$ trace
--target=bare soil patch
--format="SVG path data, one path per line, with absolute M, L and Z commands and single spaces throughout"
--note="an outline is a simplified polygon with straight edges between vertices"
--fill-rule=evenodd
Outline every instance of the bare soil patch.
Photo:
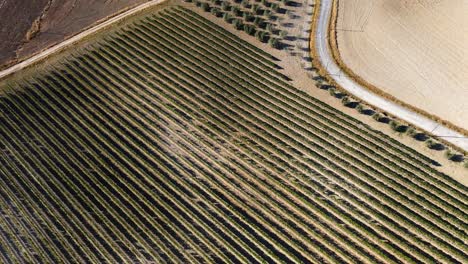
M 466 131 L 468 127 L 468 106 L 466 102 L 468 81 L 466 74 L 468 70 L 468 57 L 465 49 L 467 42 L 466 34 L 468 22 L 467 17 L 467 2 L 460 0 L 450 1 L 440 0 L 405 1 L 383 0 L 372 1 L 358 0 L 339 1 L 338 17 L 336 26 L 338 50 L 343 63 L 362 80 L 385 93 L 404 103 L 431 115 L 435 118 L 452 124 Z
M 5 68 L 25 59 L 40 51 L 57 43 L 89 27 L 98 21 L 137 4 L 145 2 L 144 0 L 68 0 L 64 1 L 46 0 L 22 1 L 5 0 L 0 0 L 0 40 L 0 69 Z

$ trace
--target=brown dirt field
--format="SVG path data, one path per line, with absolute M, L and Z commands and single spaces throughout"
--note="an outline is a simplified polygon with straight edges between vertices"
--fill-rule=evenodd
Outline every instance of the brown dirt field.
M 466 32 L 468 23 L 467 2 L 460 0 L 431 0 L 409 1 L 379 0 L 373 1 L 357 0 L 340 1 L 336 26 L 338 52 L 343 64 L 363 82 L 402 103 L 413 107 L 423 113 L 441 122 L 458 127 L 459 131 L 466 132 L 468 128 L 468 104 L 466 100 L 468 96 L 468 79 L 466 75 L 468 71 L 468 58 L 465 48 L 467 43 Z
M 0 0 L 0 39 L 5 40 L 0 42 L 0 70 L 25 59 L 40 51 L 57 43 L 89 27 L 98 21 L 121 11 L 137 4 L 145 2 L 145 0 L 67 0 L 63 1 L 49 0 L 15 1 L 16 0 Z
M 24 39 L 34 20 L 39 17 L 49 0 L 14 1 L 16 0 L 0 0 L 0 56 L 0 65 L 3 65 L 16 57 L 15 51 L 20 47 Z

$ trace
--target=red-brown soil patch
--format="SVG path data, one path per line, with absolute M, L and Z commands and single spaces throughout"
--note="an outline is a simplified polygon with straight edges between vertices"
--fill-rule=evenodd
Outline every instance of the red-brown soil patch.
M 0 69 L 5 68 L 22 60 L 79 32 L 100 20 L 140 3 L 145 2 L 145 0 L 65 0 L 61 1 L 51 0 L 32 0 L 28 1 L 6 0 L 0 0 L 0 43 Z

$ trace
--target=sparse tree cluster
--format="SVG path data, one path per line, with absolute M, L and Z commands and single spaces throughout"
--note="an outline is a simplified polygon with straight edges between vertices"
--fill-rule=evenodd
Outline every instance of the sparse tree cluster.
M 206 12 L 210 12 L 217 17 L 221 17 L 227 22 L 232 24 L 236 29 L 245 31 L 248 34 L 256 37 L 259 41 L 267 43 L 274 48 L 280 49 L 284 46 L 282 40 L 288 36 L 288 31 L 278 29 L 278 21 L 277 23 L 278 14 L 285 14 L 290 17 L 294 16 L 292 11 L 287 11 L 280 6 L 287 6 L 290 1 L 270 1 L 266 0 L 250 1 L 249 0 L 235 1 L 203 0 L 195 0 L 196 5 Z

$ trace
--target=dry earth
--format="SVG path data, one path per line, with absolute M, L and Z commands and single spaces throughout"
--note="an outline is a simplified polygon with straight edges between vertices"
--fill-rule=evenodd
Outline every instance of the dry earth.
M 99 20 L 132 6 L 146 1 L 144 0 L 36 0 L 25 1 L 23 0 L 0 0 L 0 43 L 0 69 L 1 69 L 23 60 L 40 51 L 68 37 L 77 33 L 90 26 Z
M 462 0 L 420 0 L 416 1 L 400 0 L 347 0 L 339 2 L 339 7 L 337 25 L 337 39 L 339 52 L 342 60 L 355 74 L 370 84 L 401 101 L 449 122 L 463 129 L 468 131 L 468 76 L 468 54 L 466 50 L 468 42 L 468 1 Z

